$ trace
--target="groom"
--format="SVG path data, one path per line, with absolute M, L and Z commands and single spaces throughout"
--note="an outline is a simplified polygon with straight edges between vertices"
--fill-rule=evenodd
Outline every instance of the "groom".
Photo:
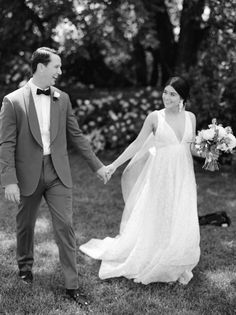
M 53 226 L 59 250 L 59 256 L 64 276 L 67 295 L 78 303 L 86 303 L 78 288 L 78 275 L 76 265 L 76 241 L 72 223 L 72 182 L 68 157 L 67 147 L 70 142 L 87 162 L 91 169 L 106 183 L 108 179 L 104 166 L 92 151 L 88 142 L 82 133 L 73 114 L 70 100 L 67 94 L 53 86 L 61 73 L 61 59 L 55 50 L 42 46 L 33 53 L 31 63 L 33 76 L 26 85 L 4 97 L 0 115 L 0 177 L 1 183 L 5 190 L 5 198 L 18 204 L 18 210 L 16 218 L 17 236 L 17 258 L 20 279 L 27 283 L 32 283 L 33 279 L 32 268 L 34 259 L 33 255 L 34 239 L 34 229 L 38 210 L 42 197 L 44 197 L 51 213 Z

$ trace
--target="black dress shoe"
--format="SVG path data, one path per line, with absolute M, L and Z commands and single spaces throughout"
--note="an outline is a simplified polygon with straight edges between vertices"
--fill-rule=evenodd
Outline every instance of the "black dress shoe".
M 32 284 L 33 280 L 33 275 L 31 271 L 19 271 L 19 276 L 22 281 L 28 284 Z
M 66 294 L 69 298 L 73 299 L 76 303 L 82 306 L 87 306 L 88 304 L 88 302 L 85 294 L 79 291 L 79 289 L 66 289 Z

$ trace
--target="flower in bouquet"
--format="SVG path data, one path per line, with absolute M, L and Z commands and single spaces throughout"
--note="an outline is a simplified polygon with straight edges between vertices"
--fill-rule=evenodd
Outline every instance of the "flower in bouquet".
M 220 124 L 217 124 L 216 119 L 213 119 L 211 124 L 208 127 L 210 128 L 198 131 L 194 144 L 197 151 L 200 156 L 205 156 L 205 162 L 203 166 L 204 169 L 212 171 L 219 170 L 218 159 L 220 152 L 233 153 L 233 150 L 236 146 L 236 139 L 232 132 L 231 126 L 224 127 Z

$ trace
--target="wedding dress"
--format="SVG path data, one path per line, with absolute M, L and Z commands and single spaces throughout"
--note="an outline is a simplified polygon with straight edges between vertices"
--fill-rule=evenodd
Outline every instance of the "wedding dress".
M 98 276 L 102 279 L 122 276 L 144 284 L 155 282 L 169 282 L 178 281 L 186 285 L 193 277 L 192 270 L 197 264 L 200 256 L 199 244 L 200 240 L 197 209 L 196 186 L 190 144 L 194 135 L 190 114 L 185 110 L 185 127 L 183 138 L 179 140 L 174 131 L 165 119 L 165 108 L 156 112 L 158 121 L 158 125 L 155 135 L 150 135 L 143 147 L 131 161 L 123 173 L 122 182 L 122 189 L 125 202 L 125 207 L 121 222 L 119 235 L 114 238 L 107 237 L 103 240 L 93 239 L 79 247 L 81 251 L 95 259 L 101 260 L 101 265 Z

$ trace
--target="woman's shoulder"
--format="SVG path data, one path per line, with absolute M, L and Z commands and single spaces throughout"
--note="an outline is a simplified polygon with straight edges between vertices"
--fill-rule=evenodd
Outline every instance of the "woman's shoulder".
M 155 110 L 151 112 L 147 115 L 147 116 L 146 120 L 149 125 L 153 127 L 152 128 L 156 129 L 157 127 L 158 122 L 158 118 L 160 110 Z
M 147 117 L 148 117 L 149 120 L 157 122 L 156 121 L 158 120 L 158 116 L 162 113 L 163 109 L 159 110 L 155 110 L 149 113 Z
M 186 111 L 188 110 L 184 111 L 189 115 L 191 119 L 196 120 L 196 117 L 194 113 L 190 111 Z
M 189 111 L 186 111 L 186 112 L 188 115 L 191 121 L 191 123 L 194 129 L 196 128 L 196 118 L 195 114 Z
M 155 110 L 149 113 L 148 116 L 151 117 L 157 118 L 159 114 L 163 113 L 164 109 L 159 109 L 161 110 Z

